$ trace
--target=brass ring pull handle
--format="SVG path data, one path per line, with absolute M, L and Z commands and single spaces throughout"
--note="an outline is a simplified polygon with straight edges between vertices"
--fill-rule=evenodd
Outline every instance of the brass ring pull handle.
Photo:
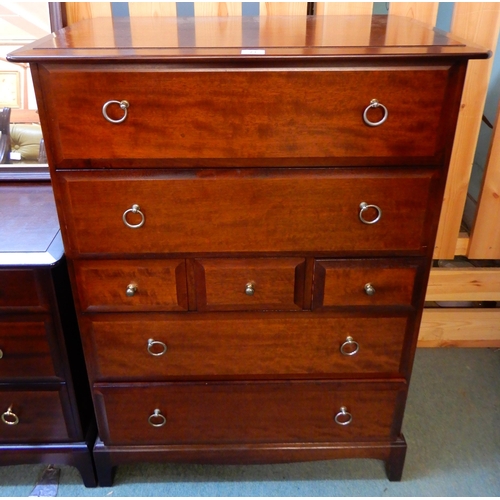
M 253 296 L 255 292 L 255 283 L 251 282 L 250 282 L 246 284 L 245 293 L 249 296 Z
M 367 202 L 361 202 L 359 206 L 360 211 L 359 214 L 359 218 L 362 223 L 370 225 L 376 223 L 381 219 L 382 213 L 381 209 L 377 205 L 369 204 L 365 203 Z M 372 220 L 365 219 L 364 214 L 364 212 L 369 209 L 375 209 L 377 213 L 376 217 Z
M 132 297 L 137 293 L 138 289 L 137 285 L 133 283 L 130 283 L 127 287 L 125 292 L 127 297 Z
M 372 99 L 368 107 L 364 110 L 363 117 L 364 123 L 369 126 L 374 127 L 382 125 L 386 121 L 388 117 L 388 112 L 387 108 L 376 99 Z M 384 112 L 383 117 L 379 121 L 375 122 L 370 121 L 367 115 L 369 110 L 372 108 L 378 108 L 378 107 L 382 108 Z
M 165 425 L 166 423 L 166 418 L 165 416 L 161 414 L 160 409 L 155 409 L 152 415 L 149 416 L 148 421 L 151 426 L 156 427 L 161 427 Z
M 5 424 L 10 425 L 16 425 L 19 423 L 19 419 L 17 415 L 13 412 L 12 411 L 12 404 L 8 409 L 8 410 L 4 412 L 1 416 L 1 419 Z
M 149 353 L 153 356 L 161 356 L 166 353 L 167 349 L 167 348 L 166 344 L 160 341 L 155 340 L 151 339 L 148 339 L 147 349 Z M 160 349 L 155 351 L 155 347 Z
M 358 353 L 360 347 L 358 342 L 355 341 L 351 336 L 347 336 L 345 342 L 341 345 L 340 350 L 341 354 L 347 356 L 352 356 Z
M 352 421 L 353 418 L 351 413 L 348 412 L 346 407 L 342 406 L 339 411 L 335 416 L 335 422 L 339 425 L 346 426 L 344 425 L 349 425 Z
M 370 283 L 366 283 L 364 286 L 365 293 L 370 296 L 373 296 L 376 292 L 376 291 L 372 284 Z
M 110 100 L 104 104 L 102 109 L 102 113 L 105 119 L 111 123 L 117 124 L 122 123 L 126 119 L 128 114 L 129 102 L 125 100 L 120 101 L 114 100 Z M 107 113 L 107 107 L 112 104 L 117 104 L 124 112 L 123 116 L 118 119 L 111 119 Z
M 140 206 L 136 204 L 133 204 L 131 208 L 127 209 L 123 214 L 122 219 L 125 225 L 130 228 L 135 229 L 139 228 L 143 226 L 145 222 L 145 217 L 143 213 L 140 209 Z M 129 213 L 138 214 L 141 216 L 141 220 L 139 223 L 135 224 L 130 224 L 127 219 L 127 216 Z

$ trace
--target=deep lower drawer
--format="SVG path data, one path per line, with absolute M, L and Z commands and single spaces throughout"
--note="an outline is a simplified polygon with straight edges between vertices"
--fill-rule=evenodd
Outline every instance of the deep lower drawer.
M 149 311 L 154 310 L 173 311 L 188 310 L 188 305 L 185 261 L 180 259 L 148 260 L 139 259 L 135 260 L 107 260 L 101 261 L 93 260 L 73 261 L 81 311 Z
M 395 157 L 401 161 L 418 158 L 424 163 L 434 161 L 442 155 L 447 132 L 442 120 L 449 110 L 446 96 L 451 90 L 453 71 L 449 66 L 348 69 L 338 68 L 327 70 L 250 70 L 194 71 L 142 66 L 140 70 L 116 66 L 100 66 L 98 73 L 93 67 L 57 68 L 47 64 L 40 74 L 46 109 L 50 109 L 50 131 L 56 161 L 79 159 L 109 159 L 107 165 L 121 159 L 163 159 L 196 160 L 198 164 L 211 159 L 251 159 L 274 158 L 281 160 L 307 158 L 338 158 L 365 164 Z M 381 126 L 368 126 L 362 116 L 374 98 L 387 108 L 388 118 Z M 378 122 L 384 115 L 380 108 L 366 111 L 370 122 Z M 102 107 L 107 104 L 104 114 L 121 123 L 112 123 L 105 118 Z M 119 108 L 123 100 L 127 109 Z
M 396 317 L 351 315 L 345 316 L 296 312 L 287 314 L 273 313 L 238 313 L 99 315 L 81 318 L 82 336 L 92 378 L 96 380 L 153 380 L 201 378 L 292 376 L 301 377 L 336 376 L 345 378 L 354 374 L 396 374 L 403 370 L 402 361 L 404 340 L 412 320 L 404 316 Z
M 49 341 L 53 327 L 51 321 L 47 318 L 24 316 L 6 317 L 0 320 L 0 382 L 24 380 L 38 378 L 51 378 L 56 376 Z
M 13 443 L 54 442 L 69 440 L 63 409 L 62 394 L 65 389 L 55 390 L 40 389 L 23 391 L 7 388 L 0 390 L 0 442 Z
M 298 381 L 294 382 L 259 382 L 183 383 L 141 385 L 104 385 L 94 386 L 100 437 L 106 445 L 188 444 L 203 443 L 261 443 L 346 442 L 387 439 L 394 439 L 399 433 L 407 386 L 404 382 L 359 382 Z
M 150 173 L 146 177 L 134 170 L 128 173 L 112 172 L 97 177 L 87 172 L 61 173 L 57 178 L 61 184 L 65 223 L 65 247 L 70 256 L 89 254 L 213 253 L 292 252 L 299 255 L 303 252 L 348 252 L 421 253 L 434 234 L 434 211 L 439 200 L 431 197 L 438 173 L 430 169 L 338 169 L 278 170 L 266 171 L 202 171 Z
M 315 263 L 314 272 L 313 309 L 325 309 L 346 306 L 408 306 L 412 304 L 417 277 L 421 276 L 423 269 L 423 261 L 400 259 L 323 259 L 318 259 Z

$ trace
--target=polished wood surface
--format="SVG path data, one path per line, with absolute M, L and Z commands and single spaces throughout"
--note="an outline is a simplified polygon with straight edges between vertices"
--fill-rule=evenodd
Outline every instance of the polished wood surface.
M 202 383 L 151 384 L 147 386 L 117 385 L 99 385 L 96 389 L 99 408 L 107 417 L 106 423 L 100 427 L 107 430 L 99 435 L 104 443 L 110 445 L 145 444 L 268 443 L 339 442 L 374 441 L 395 438 L 392 422 L 398 409 L 396 404 L 399 393 L 407 389 L 403 382 L 351 382 L 342 384 L 330 381 L 304 382 L 284 382 L 240 383 L 236 382 Z M 335 424 L 334 417 L 344 406 L 352 415 L 352 422 L 348 425 Z M 161 427 L 154 427 L 147 422 L 156 408 L 166 417 L 166 423 Z M 123 407 L 132 409 L 127 412 L 129 418 L 123 418 Z M 160 423 L 160 419 L 152 419 L 153 423 Z
M 93 449 L 101 485 L 111 485 L 113 466 L 147 459 L 245 463 L 351 457 L 384 459 L 390 480 L 401 480 L 406 448 L 401 429 L 429 270 L 468 58 L 487 58 L 489 54 L 404 17 L 262 16 L 258 18 L 130 19 L 84 21 L 10 55 L 11 60 L 31 63 L 66 251 L 68 255 L 101 441 Z M 114 291 L 124 276 L 142 277 L 154 268 L 148 291 L 137 308 L 127 309 Z M 153 261 L 176 262 L 175 291 L 180 305 L 179 283 L 185 279 L 187 310 L 172 312 L 167 304 L 175 303 L 172 267 L 166 283 L 168 301 L 158 305 L 162 273 Z M 108 123 L 102 109 L 108 100 L 128 100 L 129 107 L 122 123 Z M 380 108 L 366 110 L 373 98 L 387 107 L 387 120 L 376 127 L 362 121 L 364 111 L 372 122 L 381 118 Z M 342 427 L 333 420 L 342 405 L 353 408 L 353 421 Z M 358 280 L 364 288 L 367 273 L 376 284 L 376 296 L 358 295 Z M 147 420 L 157 410 L 165 413 L 166 423 L 155 428 Z M 113 120 L 125 116 L 123 111 L 113 105 L 106 107 Z M 255 284 L 254 296 L 244 293 L 249 280 Z M 351 351 L 343 355 L 339 347 L 346 343 Z
M 188 299 L 187 294 L 185 260 L 173 260 L 109 261 L 78 261 L 74 263 L 75 273 L 77 277 L 80 306 L 83 311 L 140 311 L 157 310 L 172 311 L 188 309 Z M 131 293 L 129 287 L 133 290 L 133 295 L 127 295 L 127 291 Z
M 65 208 L 66 238 L 65 247 L 68 255 L 186 253 L 207 252 L 207 244 L 212 253 L 287 252 L 340 252 L 344 253 L 377 252 L 422 253 L 431 242 L 428 221 L 432 216 L 428 193 L 437 183 L 437 172 L 430 169 L 402 168 L 390 170 L 375 169 L 345 170 L 310 169 L 306 170 L 221 170 L 145 173 L 135 171 L 98 173 L 80 172 L 63 173 L 56 178 Z M 378 205 L 383 213 L 379 224 L 367 225 L 360 221 L 359 215 L 361 202 Z M 142 227 L 133 230 L 124 224 L 122 214 L 134 204 L 139 205 L 146 219 Z M 129 214 L 129 224 L 139 224 L 140 215 Z M 368 211 L 365 215 L 370 220 L 376 215 Z
M 189 315 L 137 315 L 131 318 L 125 316 L 96 315 L 82 320 L 85 349 L 91 356 L 90 370 L 93 380 L 145 380 L 237 378 L 316 378 L 327 377 L 348 378 L 354 376 L 396 376 L 400 373 L 406 332 L 409 324 L 408 315 L 377 314 L 370 316 L 359 312 L 348 315 L 261 313 L 217 313 Z M 340 350 L 349 335 L 359 344 L 359 352 L 353 355 L 343 355 Z M 153 356 L 148 350 L 149 339 L 166 344 L 166 352 L 160 356 Z M 153 353 L 164 352 L 160 345 L 151 347 Z M 354 351 L 350 346 L 346 346 L 347 352 Z

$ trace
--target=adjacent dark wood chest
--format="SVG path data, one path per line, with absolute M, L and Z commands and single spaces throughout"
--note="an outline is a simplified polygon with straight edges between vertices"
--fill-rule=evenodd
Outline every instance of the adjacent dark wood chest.
M 96 434 L 93 411 L 79 334 L 51 184 L 7 184 L 0 185 L 1 212 L 0 231 L 2 235 L 0 244 L 0 465 L 11 465 L 29 463 L 66 464 L 77 467 L 86 486 L 96 486 L 92 449 Z
M 100 437 L 94 450 L 100 484 L 110 485 L 114 465 L 139 461 L 177 461 L 223 463 L 257 463 L 364 457 L 385 460 L 389 479 L 401 479 L 406 448 L 401 429 L 435 236 L 468 58 L 487 58 L 487 52 L 447 38 L 444 34 L 401 17 L 264 17 L 260 18 L 124 19 L 84 21 L 11 55 L 11 60 L 31 63 L 93 395 Z

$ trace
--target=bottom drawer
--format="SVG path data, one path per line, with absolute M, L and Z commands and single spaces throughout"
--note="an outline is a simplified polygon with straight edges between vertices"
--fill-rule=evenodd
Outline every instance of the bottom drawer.
M 282 382 L 237 382 L 140 384 L 95 385 L 98 421 L 101 440 L 108 445 L 262 443 L 345 442 L 393 439 L 399 434 L 407 386 L 405 382 L 304 381 Z
M 62 394 L 64 389 L 58 390 L 30 390 L 26 391 L 0 390 L 0 442 L 7 443 L 23 443 L 46 442 L 68 441 L 69 437 L 63 412 Z

